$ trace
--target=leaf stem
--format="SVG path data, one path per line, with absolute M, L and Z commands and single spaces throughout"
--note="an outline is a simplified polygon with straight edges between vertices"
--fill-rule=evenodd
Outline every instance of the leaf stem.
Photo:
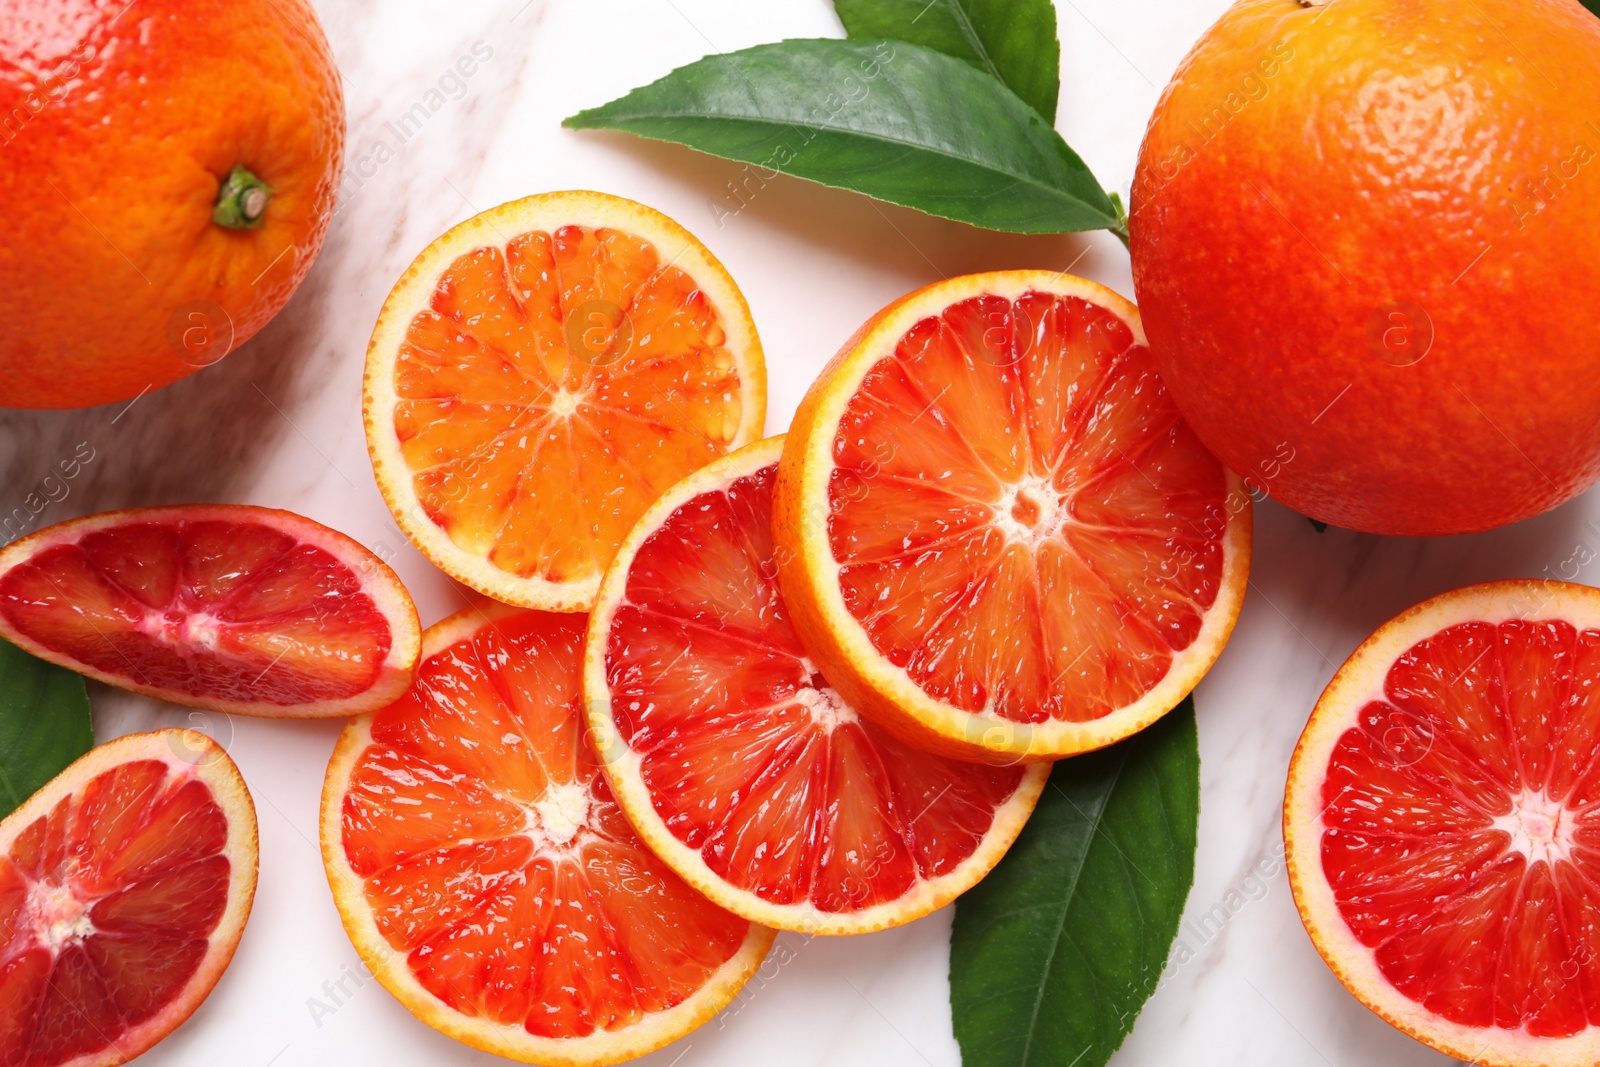
M 1130 238 L 1128 222 L 1128 215 L 1120 195 L 1113 191 L 1108 194 L 1116 212 L 1117 223 L 1106 228 L 1119 239 L 1126 249 L 1130 248 Z

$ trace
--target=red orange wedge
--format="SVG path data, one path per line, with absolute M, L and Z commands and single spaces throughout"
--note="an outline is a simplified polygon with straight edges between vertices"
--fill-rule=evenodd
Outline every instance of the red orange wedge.
M 721 905 L 762 924 L 811 933 L 860 933 L 907 922 L 943 905 L 983 877 L 1016 838 L 1042 791 L 1049 767 L 987 767 L 922 752 L 856 714 L 818 669 L 799 642 L 778 584 L 771 529 L 772 490 L 783 440 L 772 437 L 702 469 L 668 492 L 649 509 L 619 550 L 590 620 L 584 682 L 587 710 L 611 787 L 644 840 L 685 879 Z
M 1426 601 L 1380 627 L 1342 666 L 1318 702 L 1292 759 L 1283 816 L 1291 885 L 1304 924 L 1330 969 L 1357 998 L 1394 1026 L 1456 1059 L 1490 1067 L 1575 1067 L 1600 1060 L 1600 590 L 1557 582 L 1511 581 L 1467 587 Z
M 410 596 L 390 569 L 355 541 L 314 521 L 285 511 L 238 505 L 189 505 L 108 512 L 54 525 L 0 549 L 0 635 L 35 655 L 118 687 L 185 705 L 264 716 L 344 716 L 390 702 L 408 686 L 419 649 L 419 624 Z
M 368 443 L 378 483 L 400 526 L 423 553 L 456 579 L 500 601 L 550 610 L 587 610 L 614 549 L 649 502 L 691 470 L 761 436 L 765 407 L 765 372 L 761 348 L 745 300 L 723 267 L 693 235 L 652 208 L 606 194 L 576 190 L 529 197 L 488 210 L 447 232 L 424 250 L 393 288 L 375 328 L 367 355 L 364 408 Z
M 190 731 L 168 730 L 128 736 L 97 748 L 74 763 L 0 823 L 0 1062 L 10 1067 L 111 1067 L 137 1057 L 184 1022 L 205 999 L 232 958 L 251 908 L 257 875 L 257 826 L 253 804 L 232 760 L 206 736 Z
M 884 309 L 847 343 L 807 393 L 789 433 L 779 468 L 774 525 L 780 578 L 796 629 L 830 683 L 856 708 L 922 747 L 968 759 L 998 762 L 1055 758 L 1107 745 L 1142 728 L 1175 706 L 1214 662 L 1233 628 L 1246 586 L 1250 537 L 1249 496 L 1185 425 L 1155 373 L 1134 306 L 1100 285 L 1060 273 L 1009 271 L 955 278 L 918 290 Z
M 641 1055 L 689 1033 L 735 996 L 766 955 L 774 933 L 720 909 L 690 888 L 648 850 L 617 807 L 586 741 L 578 689 L 585 616 L 499 607 L 465 611 L 428 629 L 414 688 L 390 706 L 351 720 L 330 762 L 323 795 L 322 846 L 328 877 L 347 932 L 372 973 L 420 1020 L 472 1046 L 511 1059 L 557 1067 L 608 1064 Z

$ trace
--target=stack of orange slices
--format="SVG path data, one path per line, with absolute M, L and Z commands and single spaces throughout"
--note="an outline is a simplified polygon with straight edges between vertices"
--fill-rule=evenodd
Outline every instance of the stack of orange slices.
M 430 628 L 411 691 L 349 724 L 327 771 L 322 818 L 324 861 L 346 929 L 370 969 L 418 1019 L 475 1047 L 531 1063 L 595 1065 L 639 1055 L 688 1033 L 739 991 L 780 929 L 846 935 L 905 923 L 946 904 L 987 874 L 1023 828 L 1055 759 L 1113 743 L 1174 708 L 1220 653 L 1240 609 L 1250 546 L 1250 499 L 1180 420 L 1152 367 L 1134 307 L 1106 289 L 1064 274 L 1016 271 L 952 279 L 896 301 L 852 338 L 809 393 L 789 435 L 759 441 L 765 409 L 763 353 L 743 297 L 717 260 L 681 227 L 646 207 L 601 194 L 569 191 L 504 204 L 452 229 L 421 254 L 389 295 L 368 351 L 364 415 L 377 482 L 403 531 L 448 574 L 495 599 Z

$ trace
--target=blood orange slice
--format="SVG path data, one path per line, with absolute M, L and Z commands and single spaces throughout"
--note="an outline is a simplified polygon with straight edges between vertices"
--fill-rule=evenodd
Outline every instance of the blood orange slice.
M 585 616 L 495 607 L 461 612 L 425 632 L 423 661 L 412 689 L 391 706 L 352 720 L 339 741 L 328 771 L 321 810 L 324 863 L 346 930 L 372 973 L 420 1020 L 461 1041 L 494 1054 L 548 1066 L 609 1064 L 643 1054 L 691 1032 L 736 995 L 764 958 L 775 934 L 719 908 L 687 886 L 649 851 L 618 808 L 586 742 L 578 689 Z
M 0 1062 L 10 1067 L 110 1067 L 137 1057 L 183 1023 L 209 994 L 233 956 L 251 908 L 257 875 L 257 826 L 252 800 L 232 760 L 212 740 L 192 731 L 166 730 L 124 737 L 85 754 L 0 823 Z
M 35 655 L 116 686 L 179 704 L 230 712 L 279 717 L 342 717 L 392 701 L 408 686 L 421 643 L 414 603 L 393 571 L 355 541 L 300 515 L 272 509 L 232 505 L 190 505 L 109 512 L 57 524 L 0 549 L 0 635 Z
M 852 338 L 807 393 L 788 437 L 779 471 L 774 525 L 783 590 L 804 643 L 849 703 L 925 748 L 977 760 L 1048 759 L 1104 746 L 1143 728 L 1176 705 L 1213 663 L 1233 629 L 1247 580 L 1250 528 L 1249 496 L 1184 424 L 1155 374 L 1134 306 L 1103 287 L 1059 272 L 1011 271 L 954 278 L 914 292 L 880 312 Z
M 765 407 L 765 371 L 760 345 L 745 300 L 721 264 L 691 234 L 659 212 L 617 197 L 579 190 L 533 196 L 488 210 L 444 234 L 420 254 L 387 298 L 368 348 L 364 406 L 369 447 L 378 483 L 401 527 L 422 552 L 453 577 L 501 601 L 549 610 L 587 610 L 612 553 L 645 507 L 665 489 L 699 466 L 761 436 Z
M 686 880 L 726 908 L 766 925 L 819 934 L 857 934 L 909 922 L 949 902 L 984 876 L 1016 838 L 1044 787 L 1049 767 L 988 767 L 919 751 L 857 716 L 811 662 L 793 630 L 777 582 L 771 530 L 772 489 L 783 437 L 754 444 L 690 476 L 653 505 L 623 544 L 602 586 L 586 644 L 584 691 L 590 722 L 612 789 L 643 838 Z
M 1392 1025 L 1454 1058 L 1484 1065 L 1572 1067 L 1600 1062 L 1600 590 L 1544 580 L 1473 585 L 1426 601 L 1379 628 L 1343 665 L 1320 698 L 1292 758 L 1285 805 L 1284 828 L 1291 885 L 1304 924 L 1327 964 L 1354 995 Z

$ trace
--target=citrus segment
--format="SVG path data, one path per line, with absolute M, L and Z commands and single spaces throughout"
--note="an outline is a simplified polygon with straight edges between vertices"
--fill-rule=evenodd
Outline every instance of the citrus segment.
M 921 752 L 859 717 L 811 662 L 792 627 L 778 583 L 771 529 L 771 495 L 784 439 L 771 437 L 691 475 L 652 506 L 618 552 L 591 618 L 585 661 L 586 705 L 610 783 L 630 818 L 651 847 L 690 883 L 727 908 L 766 925 L 814 933 L 857 933 L 905 923 L 941 906 L 982 878 L 1015 839 L 1043 788 L 1048 767 L 986 767 Z
M 1132 733 L 1175 706 L 1215 659 L 1233 626 L 1247 580 L 1250 503 L 1240 484 L 1197 441 L 1166 396 L 1143 341 L 1135 308 L 1108 290 L 1068 275 L 1017 271 L 955 278 L 914 293 L 879 313 L 836 357 L 802 403 L 781 462 L 776 505 L 781 577 L 805 642 L 851 702 L 919 744 L 974 759 L 1050 758 L 1101 746 Z
M 231 759 L 209 739 L 191 731 L 169 730 L 125 737 L 98 748 L 76 762 L 0 824 L 0 1062 L 12 1067 L 110 1067 L 138 1056 L 184 1022 L 211 990 L 232 957 L 251 907 L 258 868 L 255 809 Z
M 117 686 L 181 704 L 266 716 L 343 716 L 388 702 L 408 686 L 421 639 L 414 605 L 396 576 L 379 559 L 345 536 L 292 513 L 256 507 L 195 505 L 109 512 L 52 526 L 0 550 L 0 635 L 41 657 Z
M 774 936 L 699 896 L 651 853 L 618 808 L 587 744 L 579 699 L 579 669 L 586 617 L 498 607 L 467 610 L 428 629 L 415 686 L 394 704 L 350 722 L 330 764 L 323 797 L 322 844 L 327 872 L 347 931 L 372 972 L 420 1020 L 476 1048 L 533 1064 L 602 1064 L 631 1058 L 683 1036 L 731 999 L 758 966 Z
M 1600 720 L 1600 591 L 1562 583 L 1523 581 L 1471 586 L 1427 601 L 1384 625 L 1351 656 L 1321 697 L 1291 762 L 1284 829 L 1295 898 L 1312 939 L 1336 975 L 1365 1004 L 1397 1027 L 1449 1055 L 1483 1064 L 1591 1064 L 1600 1056 L 1600 891 L 1600 762 L 1594 755 Z
M 582 610 L 591 602 L 605 564 L 645 505 L 682 476 L 759 435 L 764 417 L 765 366 L 744 299 L 721 266 L 687 231 L 648 207 L 598 193 L 568 192 L 531 197 L 490 210 L 446 233 L 422 253 L 389 295 L 367 353 L 366 412 L 369 445 L 381 489 L 407 534 L 452 576 L 503 601 L 557 610 Z

